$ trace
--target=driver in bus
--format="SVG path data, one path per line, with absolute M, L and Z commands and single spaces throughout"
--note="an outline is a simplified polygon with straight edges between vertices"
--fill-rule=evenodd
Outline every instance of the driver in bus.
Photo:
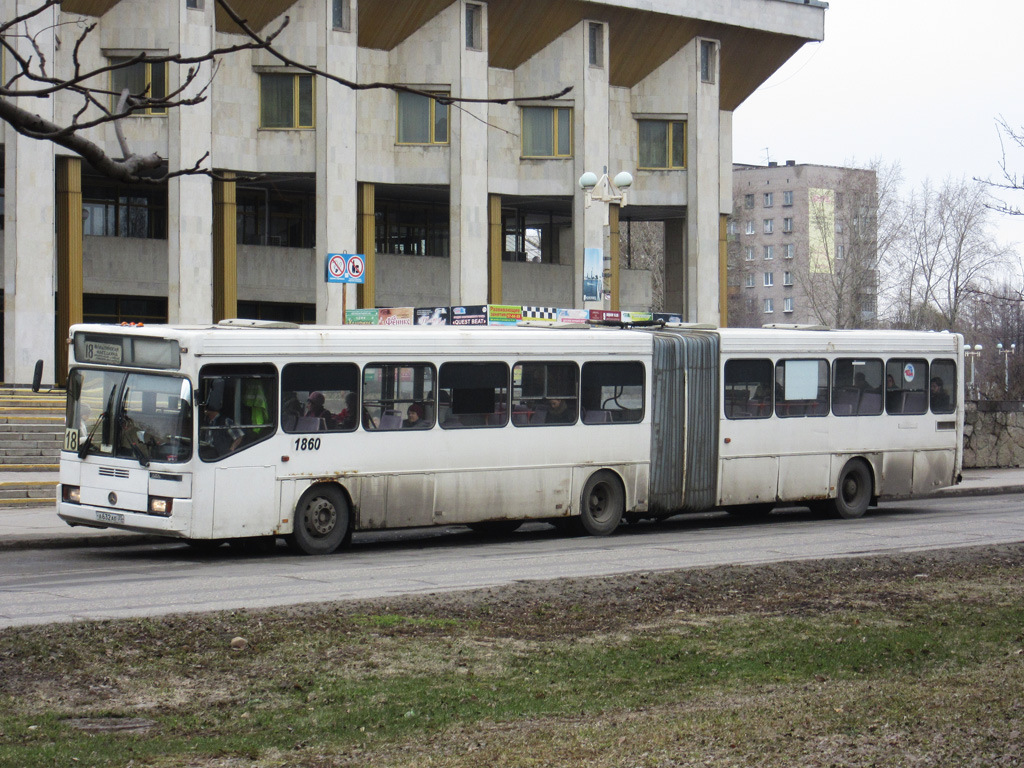
M 227 417 L 223 417 L 215 404 L 208 404 L 203 411 L 202 418 L 201 441 L 203 445 L 212 447 L 216 457 L 224 456 L 238 449 L 245 435 L 244 431 L 236 426 L 234 421 Z

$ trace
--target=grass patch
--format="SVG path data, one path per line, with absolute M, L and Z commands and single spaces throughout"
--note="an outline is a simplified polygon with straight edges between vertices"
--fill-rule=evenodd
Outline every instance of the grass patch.
M 1024 760 L 1024 586 L 1020 579 L 1024 547 L 998 547 L 958 553 L 684 572 L 549 584 L 367 604 L 56 625 L 0 631 L 0 765 L 180 766 L 507 765 L 673 766 L 678 765 L 1020 765 Z M 235 637 L 247 640 L 243 649 L 231 648 Z

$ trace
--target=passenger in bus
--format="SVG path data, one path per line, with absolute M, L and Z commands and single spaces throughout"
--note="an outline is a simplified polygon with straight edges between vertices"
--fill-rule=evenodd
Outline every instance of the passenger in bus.
M 285 430 L 290 432 L 294 430 L 302 413 L 302 407 L 297 395 L 294 391 L 289 391 L 284 394 L 282 409 L 282 425 Z
M 407 417 L 402 423 L 402 429 L 418 429 L 429 428 L 429 424 L 425 419 L 425 407 L 419 403 L 412 403 L 407 410 Z
M 303 417 L 308 418 L 314 418 L 319 420 L 320 430 L 325 430 L 332 417 L 329 411 L 324 407 L 325 399 L 324 395 L 320 392 L 314 390 L 308 397 Z
M 545 414 L 544 423 L 549 424 L 570 424 L 575 422 L 575 414 L 567 405 L 564 399 L 558 398 L 549 398 L 548 401 L 549 406 Z
M 949 394 L 945 391 L 943 382 L 941 377 L 936 376 L 931 379 L 930 388 L 930 398 L 931 408 L 933 412 L 947 412 L 951 410 Z
M 344 430 L 350 430 L 355 427 L 358 413 L 358 399 L 354 391 L 349 391 L 345 397 L 345 407 L 335 419 L 335 425 L 337 429 Z

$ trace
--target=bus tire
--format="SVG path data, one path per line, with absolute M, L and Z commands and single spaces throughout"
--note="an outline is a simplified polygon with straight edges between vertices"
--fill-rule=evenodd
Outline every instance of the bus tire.
M 831 500 L 830 511 L 835 518 L 852 519 L 860 518 L 868 508 L 872 495 L 872 484 L 871 473 L 866 463 L 860 459 L 851 459 L 844 466 L 839 476 L 837 486 L 837 496 Z
M 325 555 L 333 552 L 348 538 L 351 522 L 350 508 L 344 494 L 335 486 L 325 483 L 312 486 L 302 497 L 295 509 L 293 533 L 288 537 L 289 547 L 296 552 L 309 555 Z
M 579 525 L 585 533 L 596 536 L 605 536 L 614 532 L 621 522 L 625 509 L 625 494 L 621 483 L 615 473 L 608 470 L 600 470 L 589 477 L 582 491 L 580 503 Z

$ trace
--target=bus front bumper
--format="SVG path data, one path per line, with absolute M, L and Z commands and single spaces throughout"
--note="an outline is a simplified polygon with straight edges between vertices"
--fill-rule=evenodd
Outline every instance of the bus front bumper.
M 166 517 L 118 509 L 104 508 L 62 501 L 58 502 L 58 517 L 72 526 L 79 526 L 106 529 L 110 528 L 134 532 L 181 538 L 188 537 L 187 521 L 191 519 L 191 500 L 183 499 L 176 499 L 174 513 L 170 517 Z

